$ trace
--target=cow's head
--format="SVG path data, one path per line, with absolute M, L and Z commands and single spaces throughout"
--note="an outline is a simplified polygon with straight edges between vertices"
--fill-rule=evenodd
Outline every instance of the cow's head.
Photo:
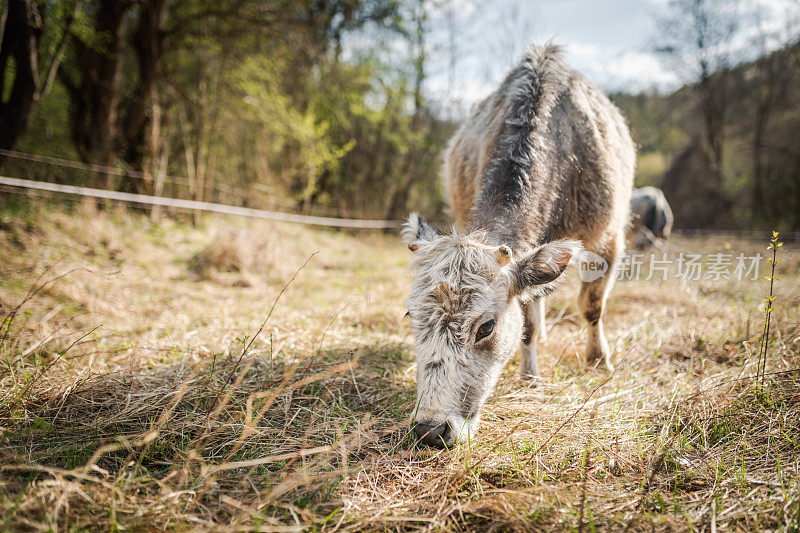
M 505 364 L 514 353 L 522 337 L 524 321 L 519 299 L 544 294 L 565 269 L 569 261 L 580 249 L 580 242 L 568 240 L 551 242 L 530 251 L 522 257 L 512 258 L 512 252 L 506 245 L 489 244 L 485 233 L 440 236 L 418 215 L 412 214 L 402 232 L 413 255 L 411 269 L 413 278 L 407 304 L 416 343 L 417 361 L 417 399 L 413 415 L 415 432 L 423 442 L 436 446 L 449 446 L 472 436 L 477 429 L 481 408 L 493 389 Z

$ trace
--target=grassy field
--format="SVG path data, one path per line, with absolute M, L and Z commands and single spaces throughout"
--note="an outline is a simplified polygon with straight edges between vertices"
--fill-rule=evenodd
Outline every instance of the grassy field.
M 549 300 L 548 339 L 539 349 L 544 378 L 539 384 L 518 379 L 512 362 L 487 405 L 477 440 L 445 452 L 416 446 L 408 424 L 415 393 L 413 340 L 405 314 L 409 253 L 397 237 L 371 233 L 357 235 L 251 221 L 206 219 L 198 226 L 166 218 L 155 224 L 142 214 L 118 208 L 100 211 L 88 206 L 56 207 L 10 199 L 0 200 L 0 466 L 0 530 L 412 530 L 758 530 L 799 531 L 800 506 L 800 250 L 791 242 L 780 249 L 765 377 L 756 378 L 764 320 L 761 300 L 770 293 L 765 260 L 756 281 L 704 279 L 714 254 L 767 254 L 766 241 L 674 239 L 667 246 L 673 260 L 686 252 L 704 253 L 702 279 L 684 281 L 673 276 L 648 278 L 647 257 L 639 280 L 620 280 L 612 294 L 605 323 L 618 360 L 613 375 L 587 369 L 581 361 L 583 324 L 574 306 L 575 278 Z

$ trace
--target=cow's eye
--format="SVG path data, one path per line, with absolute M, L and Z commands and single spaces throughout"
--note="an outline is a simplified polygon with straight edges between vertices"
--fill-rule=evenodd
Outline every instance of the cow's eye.
M 483 339 L 487 337 L 492 333 L 495 326 L 495 320 L 489 320 L 481 325 L 478 329 L 476 333 L 476 337 L 475 342 L 478 342 Z

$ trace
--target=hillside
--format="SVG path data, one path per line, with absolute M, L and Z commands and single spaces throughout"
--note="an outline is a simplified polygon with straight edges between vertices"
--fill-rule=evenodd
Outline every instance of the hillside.
M 708 150 L 704 144 L 703 121 L 698 86 L 686 86 L 667 96 L 647 94 L 630 95 L 616 94 L 613 99 L 627 117 L 639 149 L 637 185 L 657 185 L 664 189 L 676 215 L 676 228 L 769 229 L 800 230 L 800 152 L 796 146 L 800 134 L 800 43 L 751 63 L 714 75 L 713 83 L 720 87 L 719 101 L 724 105 L 722 186 L 711 183 Z

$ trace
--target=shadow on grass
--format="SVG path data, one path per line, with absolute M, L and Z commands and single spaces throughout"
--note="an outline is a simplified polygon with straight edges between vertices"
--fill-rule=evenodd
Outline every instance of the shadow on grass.
M 156 429 L 160 433 L 151 449 L 187 451 L 200 439 L 216 444 L 199 449 L 211 460 L 222 457 L 228 440 L 234 440 L 245 426 L 252 426 L 255 435 L 242 450 L 252 448 L 265 452 L 331 443 L 343 431 L 366 418 L 398 423 L 406 418 L 413 404 L 413 388 L 395 377 L 403 363 L 401 346 L 388 344 L 365 348 L 325 350 L 316 357 L 294 362 L 268 356 L 208 358 L 198 363 L 182 362 L 148 371 L 106 373 L 77 381 L 58 394 L 32 391 L 13 409 L 0 414 L 8 429 L 4 436 L 6 451 L 54 466 L 72 468 L 80 465 L 87 452 L 73 454 L 67 450 L 85 450 L 122 439 L 134 439 Z M 243 451 L 237 458 L 247 457 Z
M 408 414 L 413 404 L 414 389 L 395 376 L 404 364 L 402 346 L 388 344 L 368 347 L 332 349 L 296 362 L 287 357 L 250 356 L 206 359 L 197 363 L 183 362 L 149 371 L 105 373 L 75 382 L 58 394 L 33 390 L 14 407 L 0 410 L 0 418 L 7 429 L 1 436 L 0 463 L 11 466 L 0 469 L 0 481 L 12 482 L 23 493 L 32 491 L 37 482 L 64 474 L 96 477 L 104 481 L 123 480 L 138 491 L 189 490 L 205 494 L 196 504 L 207 505 L 212 493 L 217 505 L 221 494 L 257 492 L 275 502 L 288 498 L 292 505 L 304 508 L 331 501 L 330 491 L 356 464 L 370 456 L 394 454 L 413 445 L 408 426 Z

